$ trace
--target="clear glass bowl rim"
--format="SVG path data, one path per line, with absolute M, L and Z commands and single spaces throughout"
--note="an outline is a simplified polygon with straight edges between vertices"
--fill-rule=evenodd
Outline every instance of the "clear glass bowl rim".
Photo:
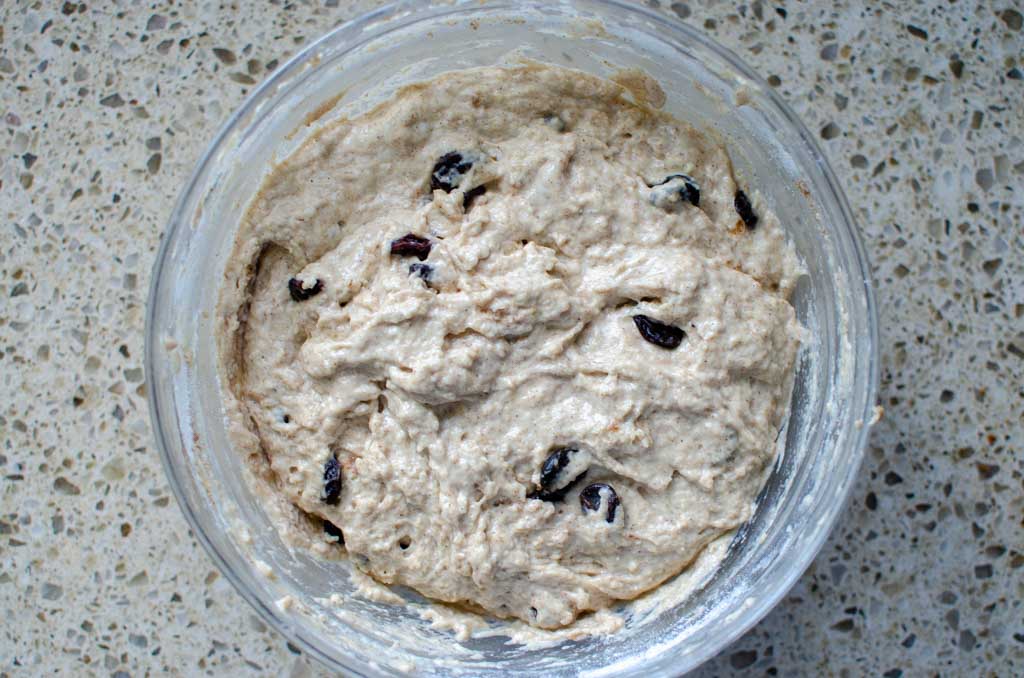
M 365 39 L 394 17 L 436 16 L 441 6 L 460 7 L 459 3 L 417 2 L 413 0 L 398 0 L 346 21 L 306 45 L 248 94 L 242 104 L 224 122 L 196 164 L 177 200 L 155 260 L 148 295 L 145 328 L 145 367 L 151 419 L 156 443 L 169 483 L 194 535 L 226 578 L 269 625 L 322 664 L 334 670 L 361 673 L 372 669 L 367 666 L 340 665 L 306 637 L 292 632 L 279 611 L 241 581 L 206 532 L 182 485 L 181 469 L 175 465 L 167 440 L 179 432 L 162 418 L 155 385 L 158 348 L 162 342 L 156 320 L 158 313 L 157 300 L 170 250 L 180 230 L 190 228 L 188 210 L 191 196 L 200 190 L 212 163 L 231 138 L 232 131 L 256 109 L 265 97 L 296 72 L 307 67 L 320 48 L 344 35 Z M 837 178 L 813 136 L 779 94 L 736 54 L 693 27 L 640 5 L 614 0 L 588 0 L 588 5 L 599 5 L 640 16 L 714 54 L 742 77 L 758 85 L 775 110 L 795 132 L 823 176 L 829 193 L 825 197 L 843 217 L 841 223 L 831 225 L 846 252 L 844 263 L 860 274 L 863 308 L 849 311 L 864 316 L 857 319 L 868 333 L 868 355 L 857 357 L 858 368 L 865 368 L 854 384 L 859 387 L 852 402 L 864 424 L 857 433 L 843 482 L 844 494 L 817 526 L 810 545 L 758 605 L 746 609 L 740 619 L 708 645 L 708 649 L 691 656 L 693 668 L 710 658 L 761 620 L 792 587 L 820 550 L 845 504 L 855 474 L 859 470 L 869 431 L 879 374 L 877 313 L 868 260 L 854 217 Z

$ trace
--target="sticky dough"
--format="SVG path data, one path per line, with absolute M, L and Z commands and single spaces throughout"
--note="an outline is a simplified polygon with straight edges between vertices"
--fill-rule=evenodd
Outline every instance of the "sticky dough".
M 684 569 L 710 541 L 746 521 L 773 457 L 801 332 L 788 298 L 799 272 L 797 260 L 753 187 L 739 186 L 722 145 L 678 120 L 635 103 L 618 84 L 570 70 L 528 66 L 460 71 L 406 88 L 364 116 L 332 122 L 271 172 L 243 218 L 221 292 L 219 342 L 225 396 L 238 444 L 265 479 L 266 500 L 293 505 L 303 521 L 284 528 L 308 530 L 316 550 L 342 554 L 379 582 L 407 585 L 430 597 L 550 629 L 569 625 L 581 613 L 637 596 Z M 560 498 L 543 497 L 542 468 L 552 452 L 574 449 L 555 481 L 557 491 L 585 472 Z M 637 314 L 678 329 L 685 335 L 674 349 L 647 341 L 637 327 Z M 597 509 L 586 513 L 579 494 L 595 482 L 611 487 L 619 504 L 609 523 L 607 490 L 596 491 Z M 392 241 L 410 234 L 429 241 L 428 257 L 392 252 Z M 752 230 L 742 222 L 734 204 L 741 187 L 750 196 L 759 221 Z M 325 495 L 325 468 L 336 458 L 342 485 L 336 499 Z M 434 174 L 435 165 L 449 152 L 471 165 Z M 684 196 L 685 181 L 671 175 L 685 175 L 699 191 L 698 207 Z M 343 533 L 343 543 L 318 528 L 324 519 Z M 430 190 L 432 176 L 458 185 Z

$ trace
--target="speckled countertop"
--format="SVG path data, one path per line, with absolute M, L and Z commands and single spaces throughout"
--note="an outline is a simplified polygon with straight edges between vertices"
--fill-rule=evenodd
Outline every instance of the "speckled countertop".
M 142 359 L 145 295 L 160 235 L 178 189 L 215 130 L 249 90 L 305 42 L 376 3 L 361 1 L 119 3 L 14 1 L 0 4 L 0 230 L 0 615 L 0 675 L 133 675 L 313 675 L 321 672 L 262 623 L 220 575 L 190 533 L 166 484 L 149 429 Z M 1012 0 L 873 3 L 661 2 L 646 3 L 702 28 L 754 65 L 819 134 L 860 221 L 877 282 L 883 355 L 880 400 L 887 413 L 874 432 L 848 511 L 812 567 L 773 613 L 703 669 L 707 675 L 1020 675 L 1024 670 L 1024 119 L 1024 10 Z

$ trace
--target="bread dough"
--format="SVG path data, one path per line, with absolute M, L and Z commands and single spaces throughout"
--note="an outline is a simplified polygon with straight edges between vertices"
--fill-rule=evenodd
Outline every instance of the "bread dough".
M 344 545 L 305 519 L 288 524 L 321 550 L 347 553 L 357 567 L 381 582 L 407 585 L 427 596 L 550 629 L 569 625 L 579 614 L 638 596 L 684 569 L 710 541 L 746 521 L 773 458 L 801 330 L 788 299 L 800 269 L 774 217 L 748 188 L 759 223 L 749 230 L 735 209 L 737 186 L 726 150 L 711 137 L 631 100 L 623 86 L 575 71 L 532 65 L 459 71 L 410 87 L 361 117 L 332 122 L 271 171 L 242 221 L 221 293 L 219 343 L 226 399 L 239 444 L 269 483 L 268 502 L 283 501 L 342 530 Z M 642 337 L 636 315 L 683 330 L 677 348 L 665 348 Z M 541 489 L 544 461 L 564 447 L 567 465 Z M 415 249 L 391 244 L 408 233 L 429 240 L 429 256 Z M 340 470 L 341 484 L 324 491 L 327 466 Z M 687 190 L 687 182 L 699 191 L 698 207 Z M 563 486 L 585 470 L 585 476 L 565 492 Z

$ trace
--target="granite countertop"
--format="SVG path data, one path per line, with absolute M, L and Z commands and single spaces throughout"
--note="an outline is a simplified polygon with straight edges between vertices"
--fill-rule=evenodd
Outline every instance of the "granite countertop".
M 240 2 L 232 3 L 14 2 L 0 6 L 0 203 L 4 212 L 0 245 L 0 421 L 2 493 L 0 516 L 0 676 L 44 674 L 139 676 L 167 671 L 184 675 L 310 675 L 322 673 L 257 617 L 219 573 L 190 533 L 165 480 L 150 432 L 143 369 L 143 321 L 149 275 L 164 224 L 180 186 L 216 129 L 249 91 L 303 44 L 375 2 Z M 757 68 L 816 132 L 855 209 L 873 267 L 880 309 L 884 419 L 876 426 L 848 510 L 812 567 L 769 616 L 702 670 L 708 675 L 975 675 L 1024 673 L 1024 257 L 1024 36 L 1021 9 L 1008 0 L 986 3 L 921 0 L 867 7 L 851 2 L 650 2 L 646 3 L 703 29 Z

